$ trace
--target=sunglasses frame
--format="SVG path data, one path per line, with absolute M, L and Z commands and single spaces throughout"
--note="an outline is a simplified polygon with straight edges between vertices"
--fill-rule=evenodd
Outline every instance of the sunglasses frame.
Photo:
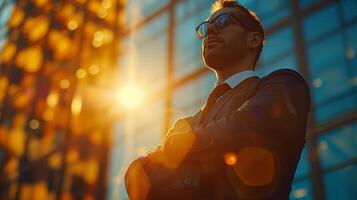
M 229 15 L 229 18 L 231 18 L 237 23 L 242 26 L 242 24 L 236 19 L 235 18 L 233 15 L 233 13 L 222 13 L 222 14 L 218 16 L 212 21 L 211 22 L 208 20 L 201 23 L 199 25 L 195 27 L 195 31 L 197 35 L 198 39 L 202 39 L 206 37 L 207 36 L 207 32 L 205 35 L 202 35 L 198 28 L 204 24 L 208 24 L 208 25 L 212 23 L 216 24 L 217 19 L 222 16 L 225 15 Z M 220 29 L 221 31 L 221 28 Z

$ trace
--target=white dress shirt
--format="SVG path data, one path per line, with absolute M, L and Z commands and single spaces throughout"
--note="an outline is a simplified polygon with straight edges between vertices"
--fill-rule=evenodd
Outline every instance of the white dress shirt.
M 250 77 L 252 77 L 257 76 L 255 71 L 251 70 L 246 70 L 232 75 L 223 82 L 226 83 L 232 88 L 233 88 L 239 84 L 246 79 Z
M 246 70 L 232 75 L 223 82 L 226 83 L 232 88 L 236 87 L 239 84 L 246 79 L 250 77 L 257 77 L 257 75 L 255 71 L 253 70 Z M 217 101 L 222 97 L 225 95 L 222 95 L 221 97 L 217 99 Z M 218 84 L 217 82 L 216 85 Z

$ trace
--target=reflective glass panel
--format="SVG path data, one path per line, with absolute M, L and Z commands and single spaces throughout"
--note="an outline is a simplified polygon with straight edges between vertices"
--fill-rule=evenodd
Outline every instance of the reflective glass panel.
M 290 15 L 291 14 L 291 10 L 289 1 L 283 0 L 279 0 L 269 1 L 269 3 L 266 3 L 266 1 L 256 0 L 250 1 L 246 0 L 244 1 L 239 1 L 240 3 L 253 11 L 258 15 L 262 22 L 264 27 L 266 28 L 277 22 Z
M 356 103 L 357 97 L 356 93 L 353 94 L 344 96 L 340 98 L 332 100 L 330 102 L 320 106 L 316 107 L 315 113 L 315 118 L 317 122 L 324 122 L 331 119 L 342 116 L 344 114 L 348 113 L 352 111 L 357 107 Z
M 116 140 L 111 146 L 109 164 L 108 170 L 108 174 L 110 174 L 108 182 L 108 189 L 107 193 L 108 199 L 123 199 L 123 197 L 126 197 L 126 194 L 123 176 L 124 175 L 127 164 L 124 164 L 125 155 L 123 154 L 126 152 L 123 137 L 121 137 L 120 140 Z M 122 135 L 124 131 L 122 124 L 118 123 L 114 126 L 113 136 L 121 134 Z
M 0 28 L 1 28 L 6 25 L 6 24 L 8 20 L 11 15 L 14 5 L 15 1 L 7 1 L 3 3 L 2 2 L 0 9 Z
M 325 186 L 325 190 L 324 188 L 326 199 L 329 200 L 341 199 L 346 200 L 355 200 L 357 196 L 357 184 L 356 179 L 357 181 L 357 165 L 351 165 L 339 170 L 335 171 L 325 174 L 324 178 Z
M 274 71 L 279 69 L 286 68 L 292 69 L 298 71 L 296 59 L 296 55 L 292 53 L 287 56 L 280 59 L 274 60 L 274 62 L 265 64 L 266 63 L 259 63 L 257 69 L 257 74 L 261 77 L 266 75 Z
M 299 3 L 300 7 L 304 8 L 309 6 L 320 1 L 321 0 L 299 0 Z
M 310 80 L 314 103 L 316 106 L 315 116 L 318 123 L 343 114 L 357 107 L 355 103 L 356 99 L 356 94 L 352 92 L 353 79 L 353 75 L 346 59 L 346 46 L 344 45 L 346 40 L 343 34 L 339 33 L 335 33 L 334 35 L 318 42 L 309 45 L 307 50 L 308 64 L 310 68 Z M 350 46 L 353 46 L 353 38 Z M 354 51 L 353 49 L 349 51 Z
M 142 86 L 147 91 L 153 91 L 149 89 L 156 89 L 162 87 L 166 82 L 167 52 L 167 35 L 163 27 L 166 27 L 167 23 L 167 15 L 163 15 L 153 21 L 138 31 L 127 37 L 125 39 L 121 49 L 122 53 L 119 64 L 119 69 L 123 86 L 130 79 L 135 80 L 135 84 Z
M 322 168 L 327 168 L 347 161 L 353 159 L 357 159 L 357 124 L 355 123 L 337 129 L 329 132 L 321 136 L 318 141 L 318 146 L 321 164 Z
M 288 26 L 272 34 L 267 36 L 266 42 L 263 48 L 263 51 L 261 57 L 261 61 L 262 63 L 266 63 L 274 59 L 280 59 L 280 57 L 284 54 L 286 54 L 293 50 L 294 46 L 294 39 L 292 29 L 290 26 Z
M 174 92 L 173 101 L 174 113 L 173 122 L 180 118 L 194 113 L 206 103 L 206 100 L 215 83 L 216 79 L 214 73 L 210 72 L 195 80 L 178 88 Z
M 5 37 L 6 39 L 7 32 L 7 28 L 0 27 L 0 50 L 1 52 L 5 44 L 6 40 Z
M 177 5 L 176 10 L 176 15 L 177 21 L 175 31 L 175 39 L 174 43 L 175 47 L 174 52 L 175 53 L 174 60 L 174 78 L 179 79 L 203 66 L 204 66 L 201 55 L 201 40 L 198 39 L 196 35 L 195 28 L 197 25 L 206 20 L 209 15 L 208 8 L 203 7 L 202 1 L 186 1 L 182 3 Z
M 138 23 L 145 19 L 145 17 L 146 17 L 152 14 L 156 11 L 164 6 L 168 3 L 168 0 L 152 0 L 148 1 L 136 0 L 128 0 L 130 1 L 126 1 L 126 25 L 130 26 Z
M 318 12 L 314 13 L 311 15 L 306 17 L 303 23 L 304 32 L 306 41 L 310 42 L 315 39 L 322 35 L 333 31 L 339 27 L 339 25 L 337 9 L 336 5 L 332 5 L 318 11 Z
M 348 71 L 350 74 L 350 78 L 349 83 L 350 81 L 351 86 L 356 87 L 357 85 L 357 36 L 356 38 L 357 30 L 357 24 L 347 28 L 345 31 L 345 38 L 347 45 L 346 43 L 345 50 L 345 58 L 347 59 L 348 65 Z
M 346 69 L 346 65 L 344 57 L 344 50 L 342 38 L 341 34 L 337 34 L 332 37 L 326 39 L 316 44 L 312 45 L 308 48 L 308 57 L 311 74 L 311 79 L 313 86 L 315 101 L 318 104 L 327 99 L 342 93 L 346 92 L 349 88 L 348 79 L 348 75 Z
M 303 176 L 307 176 L 309 174 L 310 168 L 309 160 L 308 149 L 306 145 L 305 146 L 301 155 L 301 157 L 299 161 L 295 175 L 295 178 L 298 178 Z
M 1 2 L 0 0 L 0 52 L 2 51 L 3 47 L 5 44 L 7 33 L 8 28 L 7 23 L 11 15 L 14 5 L 15 2 L 13 1 L 5 1 Z M 1 69 L 1 64 L 0 67 Z
M 152 151 L 155 147 L 161 143 L 161 139 L 163 135 L 163 117 L 164 111 L 163 101 L 159 101 L 157 102 L 147 103 L 141 107 L 135 110 L 131 110 L 129 114 L 125 115 L 121 118 L 119 123 L 115 124 L 113 132 L 113 137 L 111 153 L 111 157 L 109 165 L 109 172 L 110 174 L 108 196 L 109 199 L 127 199 L 124 181 L 124 175 L 130 163 L 135 159 L 146 154 L 148 151 Z
M 342 7 L 344 20 L 349 21 L 355 19 L 357 16 L 357 1 L 353 0 L 343 0 L 341 1 Z

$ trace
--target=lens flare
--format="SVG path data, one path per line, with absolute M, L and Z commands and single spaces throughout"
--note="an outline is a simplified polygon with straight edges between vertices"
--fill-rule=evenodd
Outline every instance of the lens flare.
M 224 155 L 224 159 L 226 164 L 231 166 L 235 164 L 237 161 L 237 156 L 236 154 L 232 152 L 229 152 Z

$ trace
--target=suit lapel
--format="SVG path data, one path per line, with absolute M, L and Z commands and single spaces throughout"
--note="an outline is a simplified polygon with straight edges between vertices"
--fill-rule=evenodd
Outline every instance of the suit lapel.
M 257 77 L 250 77 L 245 80 L 239 84 L 231 90 L 214 104 L 212 108 L 204 119 L 200 119 L 202 123 L 202 120 L 206 121 L 210 121 L 214 119 L 217 115 L 220 110 L 224 107 L 229 109 L 230 105 L 229 107 L 227 102 L 231 99 L 235 100 L 232 102 L 236 105 L 241 104 L 243 104 L 246 98 L 243 98 L 251 94 L 251 92 L 255 91 L 255 87 L 257 86 L 260 79 Z M 227 112 L 231 112 L 228 109 Z

